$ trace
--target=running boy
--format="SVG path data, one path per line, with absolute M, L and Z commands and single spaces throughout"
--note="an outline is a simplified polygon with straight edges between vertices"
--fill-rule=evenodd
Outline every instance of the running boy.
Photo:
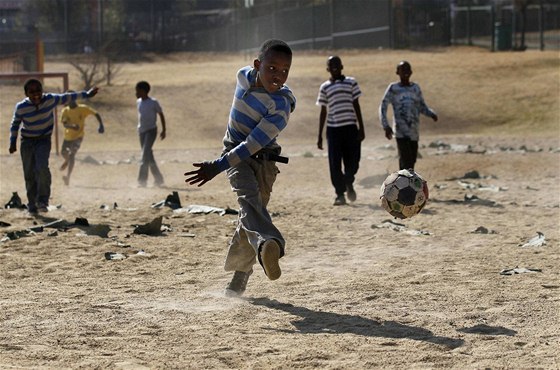
M 320 88 L 316 104 L 321 107 L 319 123 L 319 130 L 317 148 L 323 150 L 323 141 L 322 134 L 326 120 L 327 124 L 328 156 L 331 181 L 336 193 L 334 206 L 346 204 L 345 192 L 351 202 L 356 201 L 356 194 L 353 185 L 358 168 L 361 155 L 361 143 L 365 137 L 364 127 L 359 100 L 361 91 L 356 80 L 352 77 L 347 77 L 342 74 L 343 66 L 341 60 L 338 56 L 330 56 L 327 61 L 327 71 L 331 74 L 331 78 L 323 83 Z M 344 163 L 344 172 L 341 168 Z
M 242 68 L 238 71 L 236 87 L 225 136 L 223 140 L 224 150 L 221 157 L 212 161 L 192 164 L 199 169 L 185 173 L 187 183 L 202 186 L 221 172 L 226 171 L 232 190 L 236 192 L 240 208 L 237 228 L 230 242 L 225 264 L 225 271 L 234 271 L 233 277 L 226 289 L 226 296 L 241 296 L 245 290 L 257 258 L 269 280 L 277 280 L 281 274 L 279 259 L 284 255 L 285 241 L 282 235 L 273 223 L 267 207 L 274 182 L 279 171 L 274 161 L 282 161 L 286 157 L 280 157 L 281 147 L 276 141 L 278 134 L 286 127 L 290 114 L 295 109 L 295 99 L 290 89 L 285 84 L 290 70 L 292 59 L 292 52 L 289 46 L 281 40 L 272 39 L 264 42 L 253 65 Z
M 103 135 L 104 131 L 104 126 L 101 117 L 94 109 L 87 105 L 83 104 L 78 104 L 74 101 L 70 101 L 67 106 L 62 110 L 61 117 L 61 121 L 65 129 L 61 153 L 64 159 L 64 161 L 60 168 L 60 170 L 68 169 L 66 176 L 63 176 L 64 185 L 69 185 L 71 175 L 75 164 L 75 158 L 76 154 L 80 148 L 84 135 L 85 119 L 90 115 L 94 115 L 99 123 L 98 132 Z
M 394 134 L 397 144 L 399 156 L 399 169 L 414 169 L 417 158 L 419 134 L 419 117 L 420 113 L 432 118 L 435 121 L 439 120 L 437 114 L 427 106 L 423 98 L 421 90 L 418 84 L 410 81 L 410 77 L 412 73 L 411 65 L 406 61 L 401 61 L 397 66 L 396 73 L 400 78 L 400 82 L 391 83 L 388 87 L 379 108 L 379 117 L 387 139 L 391 140 Z M 387 110 L 388 104 L 392 104 L 393 112 L 394 131 L 390 126 L 387 119 Z
M 157 137 L 157 116 L 159 115 L 162 127 L 160 137 L 163 141 L 166 136 L 166 121 L 161 107 L 158 101 L 148 95 L 151 88 L 150 84 L 145 81 L 141 81 L 136 84 L 136 91 L 138 114 L 138 130 L 142 152 L 141 161 L 138 178 L 138 183 L 141 188 L 147 186 L 148 173 L 150 170 L 154 178 L 154 184 L 157 186 L 162 186 L 164 182 L 163 177 L 156 163 L 152 148 Z
M 97 94 L 99 88 L 95 87 L 88 91 L 72 92 L 61 94 L 43 93 L 43 87 L 40 81 L 36 79 L 29 79 L 24 85 L 25 99 L 16 104 L 10 130 L 10 139 L 9 154 L 17 152 L 17 137 L 21 127 L 20 151 L 22 160 L 24 176 L 28 201 L 27 208 L 29 213 L 47 212 L 51 190 L 51 173 L 49 167 L 49 159 L 51 147 L 51 140 L 54 124 L 54 111 L 57 105 L 61 105 L 80 98 L 91 98 Z

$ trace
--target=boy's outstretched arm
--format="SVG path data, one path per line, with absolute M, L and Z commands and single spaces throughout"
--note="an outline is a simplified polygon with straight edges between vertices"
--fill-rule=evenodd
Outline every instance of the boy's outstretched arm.
M 197 170 L 191 171 L 184 173 L 184 176 L 190 176 L 184 181 L 191 185 L 198 184 L 199 187 L 203 185 L 212 179 L 221 172 L 218 168 L 218 165 L 214 162 L 205 161 L 200 163 L 193 163 L 193 167 L 194 166 L 199 168 Z

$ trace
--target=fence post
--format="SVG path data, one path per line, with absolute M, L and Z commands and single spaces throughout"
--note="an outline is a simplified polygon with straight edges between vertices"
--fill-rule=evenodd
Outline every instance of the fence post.
M 334 0 L 330 0 L 329 6 L 330 26 L 330 32 L 331 36 L 330 43 L 330 48 L 333 49 L 334 49 Z
M 539 22 L 539 28 L 540 46 L 540 50 L 543 51 L 545 47 L 544 42 L 544 18 L 543 1 L 541 0 L 539 2 L 539 18 L 538 16 Z
M 495 7 L 492 3 L 491 8 L 491 52 L 494 52 L 495 50 L 496 34 L 495 36 L 496 30 L 496 22 Z
M 467 4 L 467 40 L 469 46 L 472 46 L 471 24 L 471 1 L 469 0 Z

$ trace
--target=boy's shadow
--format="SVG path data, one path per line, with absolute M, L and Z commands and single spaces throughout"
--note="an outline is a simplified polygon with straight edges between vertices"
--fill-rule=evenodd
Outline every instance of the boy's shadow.
M 311 310 L 304 307 L 296 306 L 263 297 L 263 298 L 248 299 L 253 304 L 279 310 L 301 317 L 302 319 L 291 321 L 297 330 L 278 330 L 284 332 L 309 334 L 322 333 L 331 333 L 336 334 L 347 333 L 365 336 L 391 338 L 395 339 L 404 338 L 432 343 L 445 346 L 451 349 L 458 348 L 464 344 L 463 340 L 454 338 L 435 336 L 430 330 L 419 327 L 405 325 L 394 321 L 379 321 L 356 315 L 350 315 Z

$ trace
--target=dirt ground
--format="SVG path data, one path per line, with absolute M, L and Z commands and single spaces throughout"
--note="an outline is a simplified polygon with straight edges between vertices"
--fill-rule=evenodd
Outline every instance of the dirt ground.
M 291 162 L 281 165 L 268 210 L 287 241 L 286 256 L 281 259 L 282 278 L 270 282 L 257 265 L 242 300 L 222 295 L 231 275 L 222 269 L 227 243 L 235 229 L 236 214 L 188 213 L 190 205 L 203 205 L 236 210 L 238 204 L 223 174 L 201 188 L 186 186 L 183 174 L 196 161 L 215 158 L 220 152 L 236 70 L 250 59 L 242 55 L 180 55 L 126 65 L 115 86 L 105 87 L 91 103 L 105 119 L 107 133 L 98 136 L 92 117 L 69 187 L 62 182 L 61 156 L 51 153 L 52 190 L 51 211 L 34 217 L 19 209 L 0 209 L 0 368 L 116 368 L 120 369 L 189 368 L 460 369 L 560 369 L 560 109 L 559 105 L 560 59 L 557 53 L 488 53 L 473 49 L 422 51 L 340 51 L 348 75 L 356 75 L 365 94 L 361 101 L 366 122 L 366 134 L 356 186 L 357 202 L 333 208 L 334 192 L 330 184 L 326 153 L 315 149 L 318 111 L 314 103 L 320 82 L 328 77 L 323 66 L 328 52 L 308 54 L 296 59 L 289 81 L 299 104 L 279 142 Z M 383 137 L 376 111 L 386 85 L 395 78 L 393 64 L 409 58 L 428 104 L 440 114 L 440 122 L 422 121 L 418 172 L 429 181 L 430 198 L 424 212 L 408 220 L 395 220 L 379 206 L 379 186 L 387 174 L 397 169 L 396 145 Z M 161 102 L 168 121 L 170 138 L 156 143 L 155 154 L 166 181 L 165 187 L 136 187 L 139 147 L 135 129 L 134 83 L 140 79 L 154 81 L 153 95 Z M 20 154 L 8 155 L 8 129 L 13 105 L 22 98 L 20 85 L 1 85 L 0 200 L 4 206 L 15 191 L 26 201 Z M 163 225 L 159 235 L 137 234 L 134 229 L 161 217 Z M 178 194 L 182 208 L 152 207 L 174 192 Z M 69 68 L 63 61 L 53 60 L 47 65 L 52 72 Z M 508 81 L 506 69 L 517 71 Z M 125 259 L 107 259 L 111 252 Z M 518 274 L 503 274 L 519 266 Z M 90 226 L 75 224 L 85 218 Z

